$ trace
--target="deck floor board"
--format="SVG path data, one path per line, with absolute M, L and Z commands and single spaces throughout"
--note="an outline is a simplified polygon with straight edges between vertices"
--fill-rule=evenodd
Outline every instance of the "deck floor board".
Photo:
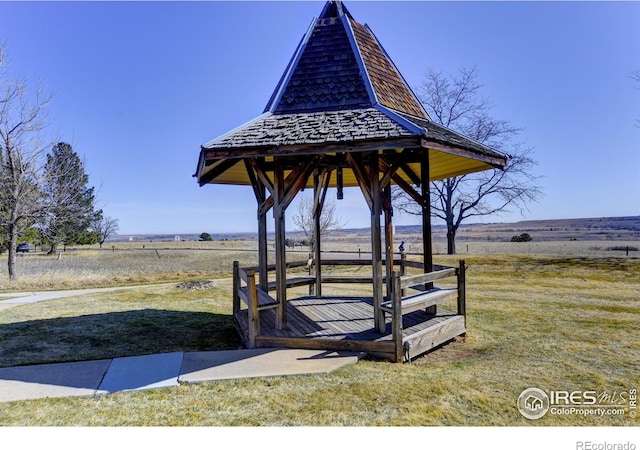
M 375 330 L 372 299 L 367 297 L 339 297 L 335 296 L 318 298 L 311 296 L 289 299 L 287 303 L 287 326 L 281 330 L 275 329 L 275 309 L 260 311 L 260 337 L 295 339 L 298 343 L 300 338 L 328 342 L 337 340 L 346 341 L 362 341 L 390 343 L 392 339 L 391 332 L 391 315 L 386 313 L 386 329 L 384 333 L 379 333 Z M 403 337 L 407 337 L 433 326 L 459 316 L 439 305 L 437 315 L 427 315 L 424 310 L 417 311 L 403 315 Z M 248 324 L 247 309 L 237 312 L 235 319 L 241 336 L 248 336 Z M 331 350 L 329 342 L 326 350 Z

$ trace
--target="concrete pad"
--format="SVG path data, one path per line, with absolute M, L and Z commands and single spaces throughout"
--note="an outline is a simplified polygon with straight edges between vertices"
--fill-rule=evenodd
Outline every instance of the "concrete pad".
M 174 352 L 161 354 L 116 358 L 112 362 L 99 388 L 101 392 L 113 392 L 129 390 L 137 390 L 163 387 L 178 386 L 178 378 L 183 357 L 183 352 Z
M 0 402 L 52 397 L 58 397 L 92 395 L 96 394 L 99 386 L 112 360 L 98 360 L 94 361 L 79 362 L 0 368 Z
M 199 352 L 185 353 L 179 378 L 179 382 L 194 383 L 218 380 L 260 377 L 265 377 L 322 373 L 328 373 L 346 365 L 356 363 L 361 355 L 350 352 L 339 352 L 315 350 L 281 349 L 249 349 L 245 350 Z
M 14 303 L 25 304 L 57 299 L 62 298 L 70 297 L 79 294 L 77 293 L 81 291 L 53 291 L 49 292 L 34 293 L 2 301 L 1 303 L 6 304 L 10 304 Z

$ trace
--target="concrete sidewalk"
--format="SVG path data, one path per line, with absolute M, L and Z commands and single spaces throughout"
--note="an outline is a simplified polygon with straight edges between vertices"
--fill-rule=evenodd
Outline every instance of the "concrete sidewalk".
M 127 286 L 102 288 L 67 290 L 32 292 L 8 293 L 0 293 L 0 312 L 4 309 L 21 305 L 34 303 L 38 302 L 85 295 L 99 293 L 120 291 L 123 290 L 132 290 L 150 287 L 155 287 L 167 285 L 173 285 L 176 283 L 168 283 L 164 284 L 149 285 L 135 286 Z
M 350 352 L 332 352 L 313 350 L 275 349 L 196 352 L 178 352 L 90 361 L 0 368 L 0 402 L 55 397 L 98 395 L 122 391 L 147 389 L 177 386 L 181 383 L 196 383 L 229 379 L 327 373 L 349 364 L 355 363 L 364 355 Z M 25 293 L 0 294 L 0 310 L 26 304 L 75 296 L 128 289 L 140 289 L 148 286 L 121 287 Z
M 328 373 L 341 367 L 356 363 L 363 355 L 357 353 L 286 349 L 248 349 L 244 350 L 200 352 L 178 352 L 91 361 L 0 368 L 0 402 L 56 397 L 101 395 L 116 392 L 177 386 L 181 383 L 197 383 L 230 379 Z

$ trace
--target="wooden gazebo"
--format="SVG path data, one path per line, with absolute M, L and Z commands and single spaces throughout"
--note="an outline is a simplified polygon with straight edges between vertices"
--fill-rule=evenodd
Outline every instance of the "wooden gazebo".
M 429 182 L 472 172 L 505 167 L 505 155 L 432 122 L 430 118 L 368 26 L 356 22 L 341 1 L 329 1 L 303 37 L 261 116 L 201 146 L 196 175 L 199 184 L 251 185 L 257 201 L 259 264 L 254 269 L 234 265 L 234 321 L 248 347 L 274 346 L 358 350 L 399 362 L 465 333 L 464 262 L 457 268 L 434 267 L 432 260 Z M 359 187 L 371 213 L 371 276 L 352 278 L 323 276 L 323 264 L 363 264 L 359 261 L 322 261 L 319 221 L 327 190 L 335 187 L 340 200 L 343 187 Z M 315 249 L 312 274 L 288 278 L 287 270 L 308 262 L 287 262 L 285 248 L 285 212 L 297 194 L 304 188 L 314 189 Z M 423 261 L 393 258 L 391 184 L 397 185 L 422 207 Z M 372 283 L 372 297 L 322 297 L 322 284 L 351 282 Z M 275 265 L 268 265 L 267 214 L 272 209 L 275 224 Z M 312 284 L 314 294 L 287 300 L 287 288 Z M 454 312 L 435 307 L 439 302 L 456 297 L 458 309 Z M 443 288 L 432 283 L 444 277 L 457 277 L 457 285 Z M 409 277 L 403 273 L 406 266 L 419 267 L 424 274 Z M 384 235 L 380 217 L 384 216 Z M 270 271 L 276 272 L 270 282 Z

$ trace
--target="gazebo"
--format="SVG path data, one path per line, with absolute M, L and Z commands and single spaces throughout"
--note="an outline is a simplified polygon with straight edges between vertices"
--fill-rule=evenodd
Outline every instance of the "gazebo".
M 304 35 L 262 114 L 201 146 L 196 174 L 199 184 L 247 185 L 253 188 L 257 204 L 258 236 L 258 267 L 243 267 L 234 262 L 233 321 L 248 347 L 289 347 L 360 351 L 400 362 L 466 333 L 464 262 L 452 269 L 432 264 L 429 182 L 478 171 L 504 167 L 507 156 L 433 122 L 369 27 L 356 22 L 341 1 L 329 1 Z M 323 265 L 360 265 L 363 260 L 322 260 L 319 219 L 328 189 L 336 188 L 338 200 L 344 187 L 359 187 L 371 213 L 371 259 L 365 262 L 372 267 L 370 277 L 323 276 Z M 394 257 L 391 185 L 401 187 L 422 209 L 422 262 Z M 311 261 L 287 261 L 285 247 L 285 212 L 298 193 L 306 187 L 314 191 L 315 250 Z M 322 296 L 323 283 L 371 283 L 371 297 Z M 268 264 L 267 215 L 271 209 L 275 223 L 275 265 Z M 288 288 L 311 285 L 309 296 L 287 299 Z M 287 270 L 313 264 L 308 276 L 288 277 Z M 457 297 L 457 311 L 449 311 L 436 305 Z M 458 280 L 447 287 L 435 286 L 434 281 L 450 277 Z M 409 276 L 404 272 L 407 267 L 419 267 L 421 274 Z

